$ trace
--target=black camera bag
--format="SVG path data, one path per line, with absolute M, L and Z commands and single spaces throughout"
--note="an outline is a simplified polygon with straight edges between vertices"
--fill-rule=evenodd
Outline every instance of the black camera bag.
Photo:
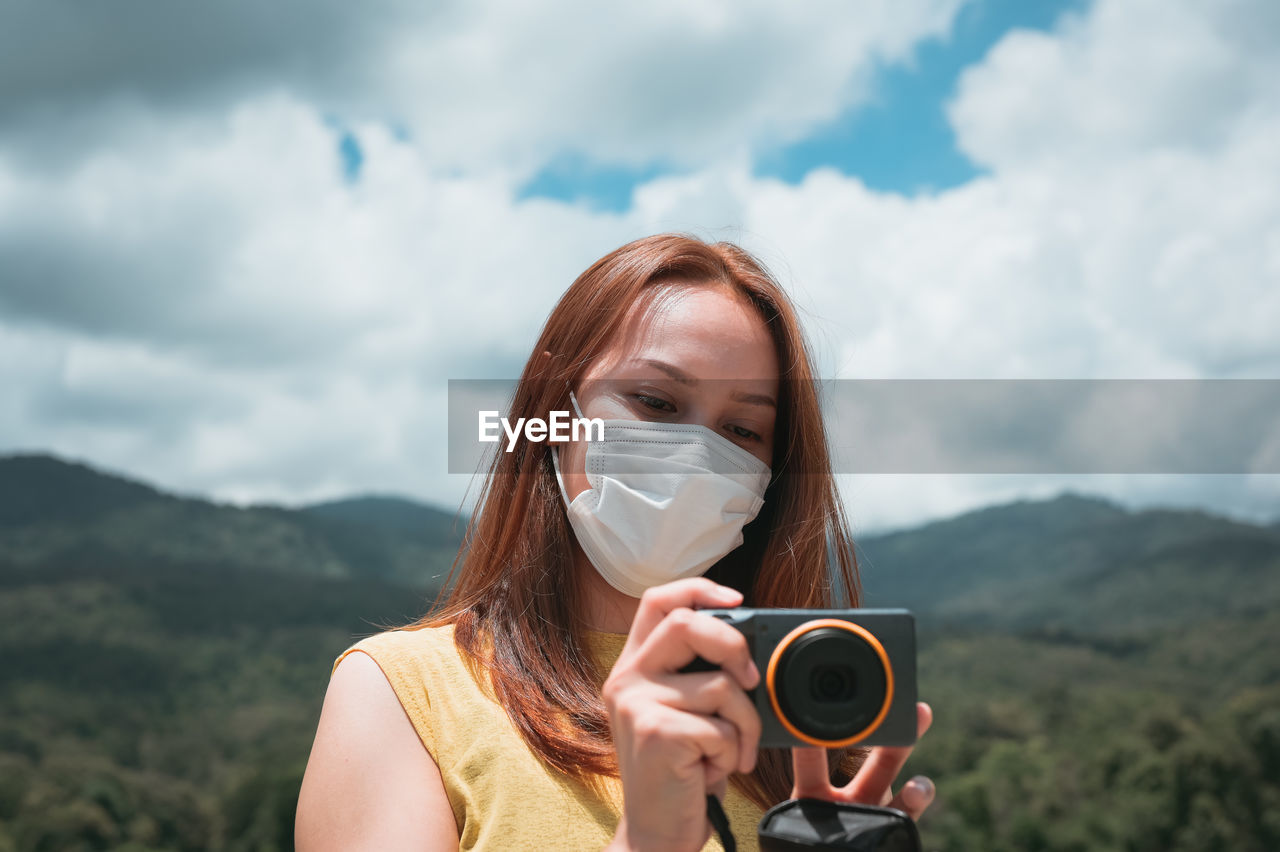
M 793 799 L 778 804 L 765 813 L 757 826 L 761 852 L 796 852 L 800 850 L 844 850 L 848 852 L 921 852 L 921 841 L 914 821 L 906 814 L 896 809 L 813 799 Z

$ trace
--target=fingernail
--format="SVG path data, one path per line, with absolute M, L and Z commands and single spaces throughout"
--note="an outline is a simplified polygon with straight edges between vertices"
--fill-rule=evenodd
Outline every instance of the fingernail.
M 747 672 L 748 681 L 753 687 L 759 683 L 760 675 L 758 668 L 753 661 L 749 661 Z
M 909 783 L 917 789 L 921 795 L 931 800 L 935 793 L 935 788 L 933 783 L 928 777 L 922 776 L 916 776 L 911 779 Z

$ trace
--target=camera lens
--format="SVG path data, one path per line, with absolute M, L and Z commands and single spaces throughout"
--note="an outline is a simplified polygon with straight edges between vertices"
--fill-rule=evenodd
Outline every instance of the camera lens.
M 768 683 L 771 698 L 779 717 L 799 738 L 814 744 L 827 746 L 849 744 L 868 735 L 884 717 L 892 696 L 892 676 L 887 667 L 888 660 L 883 648 L 875 637 L 857 624 L 824 618 L 803 624 L 780 642 L 771 661 Z
M 837 702 L 850 700 L 855 692 L 855 675 L 851 667 L 841 665 L 815 666 L 811 678 L 811 697 L 818 702 Z

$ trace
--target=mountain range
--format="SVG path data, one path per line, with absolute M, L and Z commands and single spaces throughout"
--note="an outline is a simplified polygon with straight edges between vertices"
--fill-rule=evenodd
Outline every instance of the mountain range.
M 936 625 L 1097 632 L 1120 634 L 1218 616 L 1267 611 L 1280 603 L 1280 524 L 1256 525 L 1193 510 L 1130 510 L 1100 498 L 1068 493 L 1055 498 L 993 506 L 907 530 L 860 537 L 857 544 L 866 605 L 906 606 Z M 380 581 L 435 590 L 446 575 L 465 529 L 466 517 L 400 497 L 364 496 L 291 508 L 267 505 L 240 507 L 167 494 L 141 482 L 47 455 L 0 456 L 0 556 L 12 567 L 42 563 L 75 551 L 195 564 L 228 563 L 257 572 Z M 1203 572 L 1212 563 L 1212 582 Z
M 142 482 L 48 455 L 0 456 L 0 769 L 0 852 L 31 849 L 246 850 L 292 849 L 292 811 L 334 657 L 361 636 L 407 624 L 427 610 L 459 546 L 466 518 L 399 497 L 367 496 L 299 507 L 230 505 L 162 492 Z M 993 506 L 910 529 L 857 539 L 865 605 L 910 607 L 918 616 L 920 693 L 935 706 L 936 722 L 907 769 L 937 778 L 940 798 L 920 825 L 931 848 L 1005 850 L 1280 849 L 1280 763 L 1280 525 L 1249 524 L 1200 511 L 1130 510 L 1093 496 L 1068 495 Z
M 202 562 L 232 561 L 259 571 L 334 577 L 379 579 L 412 586 L 437 584 L 447 572 L 461 539 L 465 518 L 400 497 L 366 496 L 293 508 L 266 505 L 241 507 L 167 494 L 141 482 L 47 455 L 0 456 L 0 550 L 11 565 L 33 564 L 70 550 L 89 549 L 137 557 Z

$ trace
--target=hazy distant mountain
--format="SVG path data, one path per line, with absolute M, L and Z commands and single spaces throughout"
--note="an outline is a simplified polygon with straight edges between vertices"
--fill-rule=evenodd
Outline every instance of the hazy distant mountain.
M 1056 498 L 988 507 L 904 531 L 858 539 L 867 605 L 907 606 L 936 623 L 1063 630 L 1099 630 L 1115 633 L 1280 605 L 1280 526 L 1251 525 L 1196 511 L 1131 511 L 1099 498 L 1068 494 Z M 237 507 L 168 495 L 142 483 L 47 455 L 0 457 L 0 555 L 14 565 L 48 560 L 63 552 L 91 550 L 123 559 L 141 557 L 191 563 L 223 563 L 272 572 L 340 577 L 374 577 L 414 586 L 436 586 L 457 552 L 466 519 L 399 496 L 362 496 L 291 509 L 274 506 Z
M 935 622 L 1000 627 L 1119 633 L 1268 608 L 1280 604 L 1280 529 L 1238 522 L 1197 511 L 1154 510 L 1131 512 L 1104 500 L 1069 494 L 1047 501 L 1026 501 L 986 508 L 922 527 L 859 540 L 862 572 L 869 604 L 905 606 L 932 616 Z
M 55 558 L 61 553 L 91 551 L 121 559 L 149 558 L 198 563 L 232 563 L 255 570 L 341 577 L 377 577 L 414 586 L 432 586 L 446 573 L 460 543 L 464 525 L 451 514 L 407 500 L 382 497 L 358 498 L 296 509 L 268 506 L 239 507 L 165 494 L 137 481 L 45 455 L 0 456 L 0 556 L 13 565 L 30 564 Z
M 455 522 L 454 514 L 402 497 L 370 495 L 320 503 L 302 507 L 304 511 L 320 517 L 353 523 L 394 532 L 425 542 L 438 542 L 456 534 L 456 526 L 466 522 L 463 516 Z
M 149 486 L 126 478 L 106 474 L 82 464 L 63 460 L 47 455 L 17 455 L 0 458 L 0 528 L 68 522 L 85 523 L 119 510 L 147 504 L 174 500 Z

